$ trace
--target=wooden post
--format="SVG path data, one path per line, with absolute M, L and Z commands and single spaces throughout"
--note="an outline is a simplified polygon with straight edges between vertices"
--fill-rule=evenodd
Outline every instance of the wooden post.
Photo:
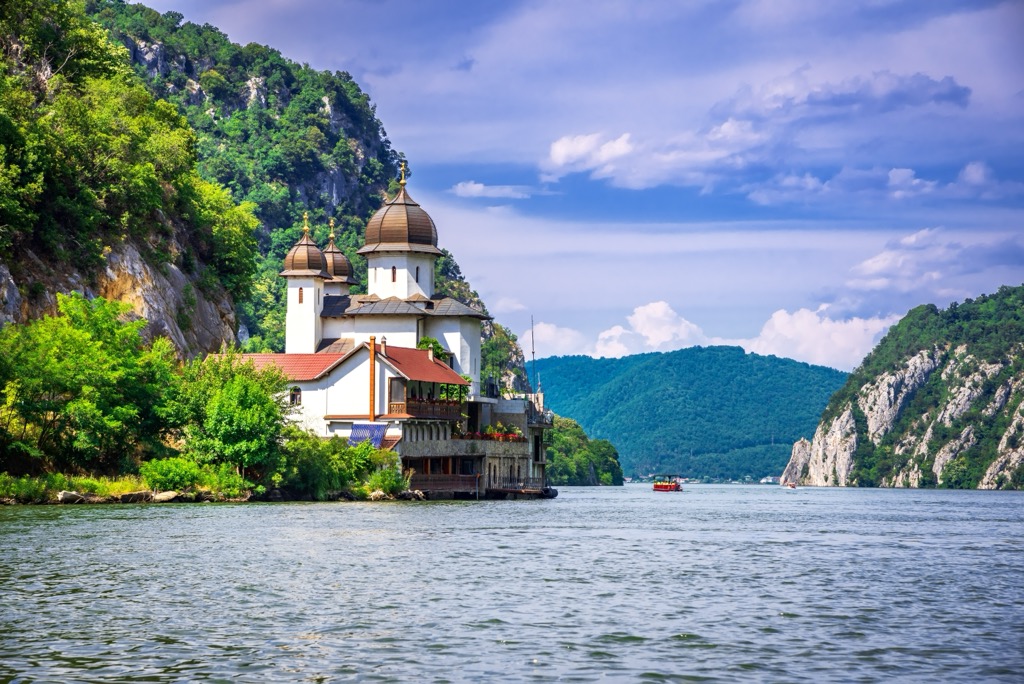
M 375 336 L 370 336 L 369 343 L 369 373 L 370 377 L 369 386 L 369 421 L 372 422 L 375 420 L 375 370 L 376 342 Z

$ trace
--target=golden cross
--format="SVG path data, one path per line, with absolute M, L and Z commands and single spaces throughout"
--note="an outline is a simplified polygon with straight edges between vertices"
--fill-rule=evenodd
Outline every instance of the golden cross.
M 308 219 L 308 211 L 304 211 L 303 215 L 304 225 L 303 229 L 304 233 L 308 234 L 309 232 Z
M 330 232 L 329 239 L 333 240 L 335 237 L 334 229 L 335 225 L 335 221 L 334 217 L 330 217 L 329 222 L 330 228 Z
M 401 175 L 400 184 L 405 185 L 406 183 L 406 171 L 407 169 L 405 161 L 403 160 L 400 165 Z

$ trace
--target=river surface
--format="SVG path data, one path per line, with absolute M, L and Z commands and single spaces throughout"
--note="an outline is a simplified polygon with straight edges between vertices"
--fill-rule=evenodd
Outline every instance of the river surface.
M 1024 493 L 803 488 L 790 490 L 774 486 L 693 486 L 680 493 L 653 493 L 646 484 L 618 488 L 563 488 L 556 500 L 501 502 L 228 504 L 0 507 L 0 682 L 370 681 L 1010 681 L 1024 682 Z

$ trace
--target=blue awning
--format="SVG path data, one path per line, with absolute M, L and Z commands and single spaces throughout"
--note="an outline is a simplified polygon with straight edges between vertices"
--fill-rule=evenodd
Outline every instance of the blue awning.
M 366 424 L 353 424 L 348 443 L 351 447 L 366 441 L 370 441 L 375 448 L 380 448 L 386 432 L 387 423 L 368 423 Z

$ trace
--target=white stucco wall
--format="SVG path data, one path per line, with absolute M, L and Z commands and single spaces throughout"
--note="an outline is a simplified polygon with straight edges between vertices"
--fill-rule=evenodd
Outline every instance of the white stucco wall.
M 428 297 L 432 296 L 434 289 L 434 255 L 415 252 L 376 252 L 367 256 L 368 274 L 367 291 L 382 298 L 395 297 L 405 299 L 415 294 L 419 294 Z M 395 278 L 391 278 L 393 267 Z M 417 281 L 417 268 L 419 277 Z
M 285 353 L 313 353 L 322 337 L 323 279 L 308 277 L 288 277 L 286 320 L 286 330 Z M 303 303 L 299 303 L 299 290 L 303 291 Z

